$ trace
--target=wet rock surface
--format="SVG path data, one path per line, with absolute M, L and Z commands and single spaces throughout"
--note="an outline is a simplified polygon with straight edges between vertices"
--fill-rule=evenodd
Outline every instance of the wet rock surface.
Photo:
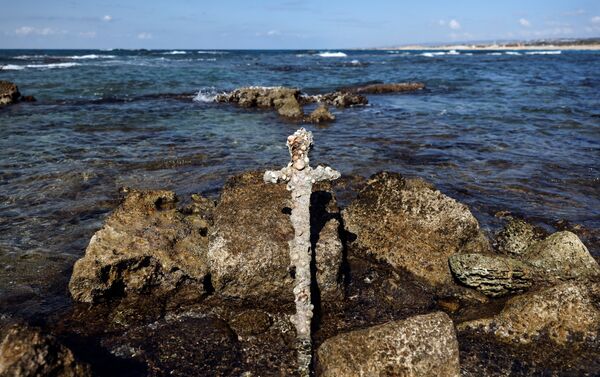
M 322 103 L 340 108 L 344 108 L 358 106 L 363 106 L 368 104 L 368 100 L 365 96 L 347 91 L 337 91 L 334 92 L 312 96 L 311 101 L 316 102 Z
M 373 255 L 397 268 L 404 268 L 433 285 L 443 285 L 452 283 L 452 277 L 448 265 L 448 257 L 457 253 L 486 253 L 489 249 L 489 243 L 480 229 L 477 221 L 466 206 L 439 192 L 431 185 L 420 179 L 406 179 L 398 174 L 388 173 L 380 173 L 371 177 L 366 186 L 344 212 L 343 216 L 346 229 L 356 237 L 349 250 L 353 253 Z
M 591 286 L 586 286 L 579 283 L 568 282 L 552 287 L 514 297 L 507 301 L 501 312 L 494 317 L 465 322 L 458 325 L 458 331 L 465 331 L 469 330 L 492 334 L 499 340 L 506 343 L 514 342 L 523 344 L 534 343 L 544 335 L 554 343 L 561 346 L 573 343 L 593 342 L 597 341 L 600 328 L 600 309 L 598 305 L 598 297 L 599 287 L 597 283 Z
M 496 236 L 494 240 L 494 248 L 500 253 L 518 257 L 523 255 L 529 246 L 544 238 L 541 231 L 530 224 L 520 219 L 510 219 L 506 225 Z
M 386 375 L 417 376 L 460 376 L 458 345 L 452 321 L 446 314 L 438 312 L 430 314 L 412 317 L 406 320 L 391 322 L 361 330 L 341 334 L 325 341 L 317 350 L 317 374 L 321 376 L 352 376 L 363 375 L 367 376 Z
M 345 88 L 344 90 L 356 93 L 365 94 L 377 94 L 394 93 L 409 92 L 421 90 L 425 88 L 425 84 L 418 82 L 406 82 L 402 83 L 383 83 L 373 84 L 362 86 L 350 88 Z
M 460 282 L 470 287 L 474 288 L 488 296 L 495 297 L 513 293 L 523 292 L 532 285 L 533 275 L 531 267 L 521 261 L 511 258 L 500 256 L 493 256 L 477 254 L 456 254 L 449 257 L 449 264 L 453 274 Z
M 206 256 L 208 244 L 207 231 L 208 222 L 199 215 L 184 215 L 175 208 L 177 199 L 174 193 L 169 191 L 149 191 L 127 190 L 125 200 L 109 217 L 103 227 L 91 238 L 84 257 L 75 263 L 69 286 L 70 293 L 76 301 L 92 303 L 107 298 L 144 294 L 165 295 L 188 287 L 202 295 L 205 289 L 205 279 L 208 274 L 208 266 Z
M 15 325 L 5 330 L 5 335 L 0 345 L 0 376 L 5 377 L 49 376 L 64 377 L 83 377 L 92 376 L 90 366 L 76 359 L 71 350 L 63 345 L 53 336 L 43 333 L 38 329 L 23 325 Z
M 334 115 L 330 112 L 327 106 L 323 104 L 321 104 L 307 117 L 305 121 L 312 123 L 325 123 L 334 121 L 336 119 Z

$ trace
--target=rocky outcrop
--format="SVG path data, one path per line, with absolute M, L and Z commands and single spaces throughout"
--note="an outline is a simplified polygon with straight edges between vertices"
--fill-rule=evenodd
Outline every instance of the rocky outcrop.
M 8 81 L 0 81 L 0 106 L 12 104 L 18 102 L 21 95 L 16 84 Z
M 356 93 L 365 94 L 380 94 L 391 93 L 408 92 L 421 90 L 425 88 L 425 84 L 418 82 L 406 82 L 402 83 L 387 83 L 373 84 L 369 85 L 350 88 L 345 88 L 344 90 Z
M 530 246 L 525 252 L 527 260 L 535 269 L 540 280 L 553 281 L 561 280 L 593 278 L 600 277 L 600 266 L 592 256 L 576 234 L 567 231 L 563 231 L 555 233 L 540 241 Z
M 336 119 L 334 115 L 330 112 L 328 108 L 325 104 L 321 104 L 304 120 L 311 123 L 322 123 L 331 122 Z
M 443 194 L 421 179 L 406 179 L 398 174 L 384 172 L 374 175 L 360 192 L 356 198 L 343 213 L 344 223 L 347 230 L 355 235 L 356 239 L 351 246 L 352 253 L 373 255 L 399 269 L 405 269 L 433 285 L 439 286 L 447 285 L 453 281 L 448 265 L 448 257 L 458 253 L 486 253 L 489 248 L 489 243 L 479 227 L 478 222 L 466 206 Z
M 279 87 L 242 87 L 234 90 L 230 92 L 222 93 L 216 96 L 215 101 L 218 102 L 235 103 L 241 107 L 248 108 L 275 109 L 281 115 L 288 118 L 294 118 L 301 119 L 303 116 L 302 108 L 298 100 L 300 96 L 300 90 L 295 88 Z
M 597 305 L 598 295 L 598 284 L 594 283 L 595 294 L 591 289 L 580 283 L 568 282 L 556 286 L 514 297 L 507 301 L 503 310 L 497 315 L 491 318 L 481 319 L 463 323 L 458 326 L 459 331 L 480 331 L 494 335 L 498 339 L 506 343 L 514 342 L 525 344 L 534 342 L 541 336 L 546 336 L 556 344 L 562 345 L 572 342 L 595 341 L 598 337 L 600 326 L 600 310 Z
M 200 295 L 204 290 L 204 282 L 208 274 L 208 264 L 206 263 L 208 215 L 197 214 L 185 215 L 175 208 L 177 199 L 173 192 L 160 190 L 152 191 L 127 190 L 125 200 L 108 218 L 102 228 L 91 238 L 84 257 L 75 263 L 69 287 L 72 297 L 77 301 L 90 303 L 99 301 L 105 298 L 152 293 L 156 295 L 165 295 L 189 287 Z M 202 213 L 203 204 L 197 204 L 196 209 Z M 203 207 L 208 210 L 207 203 Z
M 508 294 L 522 292 L 532 285 L 533 275 L 530 267 L 526 264 L 518 260 L 512 258 L 500 256 L 492 256 L 477 254 L 457 254 L 450 256 L 449 261 L 450 268 L 455 277 L 462 283 L 481 292 L 490 297 L 496 297 Z
M 92 375 L 89 365 L 81 362 L 76 359 L 71 350 L 64 346 L 54 337 L 24 325 L 13 325 L 7 332 L 0 346 L 0 376 L 5 377 L 53 376 L 60 377 L 86 377 Z
M 317 102 L 322 103 L 340 108 L 345 108 L 349 107 L 362 106 L 368 104 L 368 100 L 365 96 L 347 91 L 338 91 L 329 93 L 312 96 L 310 100 L 313 102 Z
M 327 340 L 317 350 L 317 375 L 325 377 L 366 376 L 432 376 L 440 377 L 460 375 L 458 344 L 453 324 L 449 317 L 442 311 L 430 314 L 415 316 L 404 320 L 391 322 L 361 330 L 341 334 Z
M 294 236 L 293 230 L 289 217 L 291 202 L 290 193 L 283 184 L 264 184 L 262 172 L 252 172 L 237 176 L 229 180 L 224 188 L 214 214 L 214 224 L 211 229 L 208 256 L 213 284 L 216 292 L 229 297 L 252 299 L 262 302 L 270 300 L 280 302 L 293 302 L 293 272 L 290 268 L 289 251 L 289 242 Z M 338 297 L 341 293 L 338 279 L 341 261 L 341 242 L 337 233 L 338 222 L 333 215 L 326 211 L 327 207 L 333 205 L 313 202 L 316 193 L 312 192 L 311 205 L 321 207 L 319 225 L 312 234 L 311 242 L 316 246 L 316 275 L 322 297 Z
M 542 233 L 532 225 L 520 219 L 510 219 L 503 229 L 497 234 L 494 240 L 494 248 L 500 253 L 515 257 L 522 256 L 529 246 L 530 246 L 543 238 Z
M 295 97 L 289 97 L 282 101 L 280 105 L 277 109 L 278 114 L 284 117 L 292 119 L 301 119 L 304 115 L 303 109 L 298 101 Z

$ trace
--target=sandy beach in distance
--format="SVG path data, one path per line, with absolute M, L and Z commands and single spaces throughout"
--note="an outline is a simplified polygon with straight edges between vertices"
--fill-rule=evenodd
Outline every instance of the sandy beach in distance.
M 562 50 L 600 50 L 600 44 L 563 45 L 526 45 L 522 44 L 508 45 L 500 45 L 492 44 L 488 45 L 472 44 L 458 44 L 454 45 L 446 45 L 432 46 L 414 45 L 386 48 L 384 50 L 485 50 Z

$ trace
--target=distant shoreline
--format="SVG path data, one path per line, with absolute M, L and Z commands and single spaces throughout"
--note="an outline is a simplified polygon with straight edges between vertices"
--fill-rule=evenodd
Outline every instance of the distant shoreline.
M 525 50 L 600 50 L 600 44 L 593 44 L 553 45 L 555 44 L 547 45 L 527 45 L 523 44 L 513 45 L 488 45 L 466 44 L 458 44 L 454 45 L 427 46 L 419 45 L 414 45 L 386 48 L 376 48 L 376 50 L 465 50 L 474 51 L 481 50 L 485 51 L 494 50 L 514 50 L 518 51 Z

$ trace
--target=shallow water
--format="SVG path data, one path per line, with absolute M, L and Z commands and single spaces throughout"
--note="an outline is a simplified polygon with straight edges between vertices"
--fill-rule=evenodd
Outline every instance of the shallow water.
M 314 132 L 316 143 L 312 161 L 330 164 L 345 174 L 367 175 L 383 169 L 426 178 L 444 192 L 468 204 L 489 233 L 498 226 L 495 211 L 506 210 L 548 227 L 561 218 L 597 232 L 600 228 L 600 52 L 563 51 L 559 54 L 488 52 L 431 53 L 415 51 L 330 51 L 203 51 L 4 50 L 0 52 L 0 80 L 16 81 L 22 94 L 35 96 L 38 101 L 0 109 L 0 260 L 3 273 L 0 282 L 0 296 L 21 304 L 24 297 L 44 297 L 22 310 L 38 311 L 55 306 L 52 296 L 63 297 L 69 267 L 82 253 L 89 239 L 115 204 L 119 186 L 174 189 L 182 198 L 197 191 L 214 197 L 227 177 L 239 171 L 284 165 L 288 158 L 284 139 L 299 126 L 281 119 L 274 112 L 239 109 L 229 105 L 209 102 L 215 93 L 244 85 L 297 86 L 310 93 L 329 91 L 339 87 L 376 82 L 422 81 L 428 88 L 418 93 L 369 96 L 370 106 L 333 111 L 338 120 L 327 126 L 305 126 Z

